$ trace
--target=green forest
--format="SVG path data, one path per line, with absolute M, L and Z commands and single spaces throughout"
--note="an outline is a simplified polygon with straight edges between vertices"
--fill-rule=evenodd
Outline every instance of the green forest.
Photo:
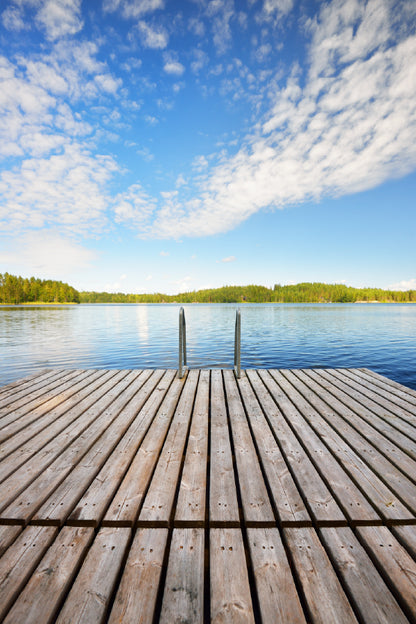
M 283 286 L 276 284 L 273 289 L 258 285 L 238 286 L 225 286 L 221 288 L 201 290 L 172 295 L 166 295 L 161 293 L 147 294 L 132 294 L 97 292 L 80 292 L 80 303 L 206 303 L 264 303 L 268 302 L 289 303 L 344 303 L 367 302 L 416 302 L 416 290 L 400 291 L 394 291 L 371 288 L 355 288 L 340 284 L 317 283 L 304 283 Z
M 5 304 L 38 303 L 80 303 L 79 293 L 76 289 L 61 281 L 45 280 L 33 277 L 25 278 L 14 276 L 7 273 L 0 274 L 0 303 Z
M 354 288 L 343 284 L 305 283 L 286 285 L 275 284 L 273 288 L 258 285 L 236 286 L 226 286 L 219 288 L 194 291 L 172 295 L 159 293 L 147 294 L 134 294 L 78 291 L 71 286 L 60 281 L 44 280 L 35 277 L 23 278 L 4 273 L 0 275 L 0 303 L 5 304 L 40 303 L 245 303 L 266 303 L 270 302 L 283 303 L 344 303 L 367 302 L 416 302 L 416 290 L 400 291 L 385 290 L 374 288 Z

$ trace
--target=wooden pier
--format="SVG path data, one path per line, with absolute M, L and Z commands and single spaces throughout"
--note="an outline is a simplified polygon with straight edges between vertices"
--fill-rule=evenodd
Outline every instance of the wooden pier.
M 49 370 L 0 388 L 0 620 L 9 624 L 178 623 L 335 624 L 416 622 L 416 392 L 365 369 L 297 370 L 246 370 L 238 380 L 232 370 L 191 370 L 180 380 L 174 370 Z

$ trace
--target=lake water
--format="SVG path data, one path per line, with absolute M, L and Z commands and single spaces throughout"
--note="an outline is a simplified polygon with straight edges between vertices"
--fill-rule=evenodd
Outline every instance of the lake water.
M 242 329 L 241 366 L 248 368 L 366 367 L 416 389 L 416 304 L 245 304 L 240 306 Z M 5 384 L 44 368 L 178 368 L 178 316 L 180 306 L 172 304 L 138 305 L 84 305 L 72 306 L 32 306 L 0 307 L 0 343 L 1 347 L 0 384 Z M 233 367 L 235 304 L 184 305 L 187 327 L 188 365 L 192 367 Z

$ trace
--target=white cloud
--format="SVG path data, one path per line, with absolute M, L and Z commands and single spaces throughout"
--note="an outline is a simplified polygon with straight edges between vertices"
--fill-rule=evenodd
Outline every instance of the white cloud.
M 404 176 L 416 167 L 416 36 L 397 29 L 392 33 L 387 25 L 394 19 L 388 12 L 398 10 L 386 1 L 362 3 L 351 0 L 337 0 L 331 4 L 323 4 L 319 18 L 308 27 L 312 35 L 310 50 L 310 68 L 307 77 L 300 76 L 296 65 L 286 84 L 274 97 L 275 104 L 254 134 L 247 137 L 241 149 L 232 157 L 223 156 L 215 167 L 204 157 L 196 160 L 198 193 L 193 201 L 178 196 L 167 205 L 161 205 L 152 216 L 148 231 L 159 237 L 203 236 L 230 230 L 261 209 L 280 208 L 327 196 L 335 197 L 372 188 L 390 178 Z M 379 27 L 361 30 L 371 15 Z M 412 18 L 416 19 L 416 6 L 414 5 Z
M 207 5 L 206 10 L 206 14 L 210 21 L 213 33 L 213 42 L 218 54 L 224 54 L 231 44 L 232 38 L 232 34 L 230 24 L 231 20 L 235 17 L 235 9 L 233 0 L 211 0 Z
M 1 17 L 3 25 L 7 30 L 12 31 L 16 31 L 18 32 L 27 28 L 23 18 L 24 16 L 22 8 L 17 6 L 9 6 L 2 12 Z
M 292 9 L 294 5 L 294 0 L 264 0 L 262 10 L 261 16 L 267 19 L 275 15 L 279 17 L 289 14 Z
M 83 22 L 81 18 L 81 0 L 43 0 L 36 16 L 36 22 L 46 30 L 47 37 L 51 40 L 55 40 L 68 35 L 73 35 L 80 31 L 83 27 Z
M 145 22 L 141 20 L 138 24 L 138 28 L 140 33 L 141 39 L 143 46 L 153 49 L 165 49 L 167 46 L 169 37 L 167 31 L 163 28 L 159 26 L 157 29 L 154 29 Z
M 41 275 L 45 279 L 63 279 L 64 275 L 90 267 L 97 256 L 95 252 L 86 248 L 78 243 L 55 232 L 46 230 L 38 232 L 31 232 L 8 241 L 7 245 L 0 249 L 0 263 L 4 266 L 10 267 L 9 272 L 27 275 Z
M 61 153 L 52 155 L 46 158 L 35 158 L 23 160 L 20 166 L 12 170 L 2 172 L 0 176 L 0 226 L 3 232 L 10 231 L 14 232 L 28 229 L 60 226 L 63 230 L 88 233 L 92 230 L 101 231 L 106 225 L 105 212 L 110 202 L 105 190 L 108 181 L 117 169 L 115 161 L 109 156 L 94 155 L 86 148 L 74 143 L 66 145 Z
M 228 263 L 236 261 L 236 257 L 234 256 L 229 256 L 224 258 L 220 261 L 223 263 Z
M 169 256 L 170 254 L 169 252 L 161 251 L 160 254 L 160 256 L 165 257 Z
M 168 59 L 165 63 L 163 68 L 166 73 L 179 76 L 183 74 L 185 70 L 185 67 L 179 62 L 172 59 Z
M 141 16 L 164 8 L 164 0 L 104 0 L 103 5 L 103 10 L 106 12 L 121 12 L 122 16 L 127 19 L 141 17 Z
M 416 289 L 416 278 L 414 278 L 407 280 L 403 280 L 399 282 L 389 286 L 389 289 L 394 290 L 406 291 L 407 290 L 412 290 Z

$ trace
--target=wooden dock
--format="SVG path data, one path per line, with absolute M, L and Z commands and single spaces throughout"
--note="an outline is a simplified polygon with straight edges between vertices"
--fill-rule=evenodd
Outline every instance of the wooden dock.
M 347 624 L 351 622 L 397 624 L 416 621 L 416 392 L 365 369 L 297 370 L 246 370 L 238 381 L 232 370 L 191 370 L 180 380 L 174 370 L 49 370 L 0 388 L 0 621 L 16 624 L 166 623 Z

